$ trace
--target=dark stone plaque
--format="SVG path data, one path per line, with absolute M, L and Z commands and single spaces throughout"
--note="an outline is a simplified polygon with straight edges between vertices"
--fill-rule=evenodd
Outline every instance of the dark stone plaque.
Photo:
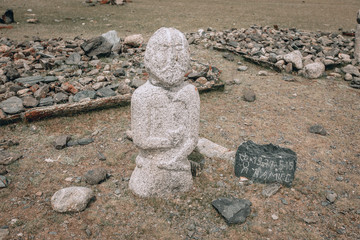
M 290 149 L 280 147 L 272 144 L 262 145 L 258 145 L 251 141 L 248 141 L 240 145 L 236 153 L 235 164 L 235 175 L 238 177 L 242 176 L 252 180 L 255 182 L 266 183 L 272 183 L 277 182 L 282 184 L 285 186 L 290 187 L 294 178 L 296 167 L 297 157 L 295 152 Z

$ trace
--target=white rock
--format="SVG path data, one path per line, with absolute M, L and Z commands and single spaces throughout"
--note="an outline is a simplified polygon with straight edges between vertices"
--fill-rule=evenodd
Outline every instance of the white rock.
M 117 44 L 120 40 L 119 36 L 118 38 L 118 34 L 115 30 L 111 30 L 106 33 L 102 34 L 102 38 L 103 37 L 109 42 L 113 45 Z
M 284 55 L 284 60 L 289 63 L 292 63 L 295 67 L 295 68 L 299 69 L 299 70 L 303 68 L 302 57 L 302 55 L 300 51 L 298 50 L 296 50 L 288 54 Z
M 344 77 L 344 80 L 347 81 L 352 81 L 353 78 L 351 74 L 350 73 L 346 73 Z
M 315 62 L 310 64 L 309 64 L 305 66 L 304 71 L 304 73 L 305 77 L 313 79 L 318 78 L 322 76 L 325 70 L 325 65 L 323 63 L 319 62 Z
M 52 196 L 51 200 L 51 204 L 53 209 L 58 212 L 76 212 L 83 211 L 86 207 L 89 201 L 94 197 L 94 193 L 93 192 L 90 188 L 82 187 L 67 187 L 69 188 L 64 188 L 58 191 Z
M 259 71 L 258 74 L 260 76 L 268 76 L 268 72 L 263 70 L 261 71 Z
M 144 40 L 141 34 L 134 34 L 136 35 L 131 35 L 126 37 L 124 40 L 124 44 L 127 45 L 134 47 L 139 47 L 144 41 Z
M 224 159 L 228 161 L 233 164 L 235 161 L 235 156 L 236 152 L 230 150 L 211 141 L 205 138 L 200 138 L 197 145 L 197 148 L 200 153 L 210 158 L 216 157 L 217 158 Z
M 190 58 L 188 42 L 181 32 L 172 28 L 159 28 L 150 39 L 147 46 L 144 60 L 145 66 L 150 76 L 148 81 L 134 91 L 131 101 L 131 128 L 134 144 L 139 148 L 140 152 L 136 159 L 136 167 L 131 176 L 129 184 L 129 188 L 136 194 L 143 197 L 154 196 L 164 196 L 179 192 L 189 191 L 192 186 L 192 177 L 189 162 L 186 157 L 195 149 L 198 139 L 200 101 L 199 94 L 196 88 L 192 85 L 184 82 L 184 75 L 189 70 Z

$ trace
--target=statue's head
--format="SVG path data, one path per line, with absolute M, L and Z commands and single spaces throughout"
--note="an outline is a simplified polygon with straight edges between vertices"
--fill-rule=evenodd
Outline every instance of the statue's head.
M 360 9 L 357 14 L 357 23 L 360 24 Z
M 148 42 L 146 49 L 144 63 L 145 61 L 145 66 L 150 75 L 150 81 L 152 84 L 162 86 L 168 88 L 175 87 L 181 84 L 184 80 L 184 76 L 189 69 L 190 63 L 189 45 L 183 33 L 173 28 L 165 28 L 163 27 L 156 31 L 152 36 Z

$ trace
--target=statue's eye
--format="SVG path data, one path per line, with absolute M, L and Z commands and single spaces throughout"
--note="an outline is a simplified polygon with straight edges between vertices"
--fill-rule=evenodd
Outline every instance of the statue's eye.
M 164 51 L 168 49 L 170 47 L 167 45 L 160 45 L 160 50 Z
M 183 48 L 183 46 L 179 44 L 175 46 L 175 47 L 177 51 L 181 51 Z

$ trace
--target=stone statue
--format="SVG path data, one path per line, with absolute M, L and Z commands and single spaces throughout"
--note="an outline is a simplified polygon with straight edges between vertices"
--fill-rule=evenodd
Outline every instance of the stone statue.
M 354 56 L 356 63 L 360 63 L 360 9 L 357 13 L 357 26 L 355 36 L 355 43 Z
M 131 128 L 134 144 L 139 148 L 140 152 L 136 159 L 136 167 L 132 174 L 129 184 L 130 189 L 136 194 L 143 197 L 154 196 L 165 196 L 177 192 L 183 192 L 189 190 L 192 185 L 192 178 L 190 164 L 187 158 L 197 144 L 198 136 L 200 101 L 197 89 L 192 85 L 184 81 L 184 75 L 188 72 L 190 65 L 190 58 L 188 42 L 181 32 L 173 28 L 159 28 L 150 39 L 146 49 L 144 62 L 149 75 L 148 81 L 134 92 L 131 101 Z

